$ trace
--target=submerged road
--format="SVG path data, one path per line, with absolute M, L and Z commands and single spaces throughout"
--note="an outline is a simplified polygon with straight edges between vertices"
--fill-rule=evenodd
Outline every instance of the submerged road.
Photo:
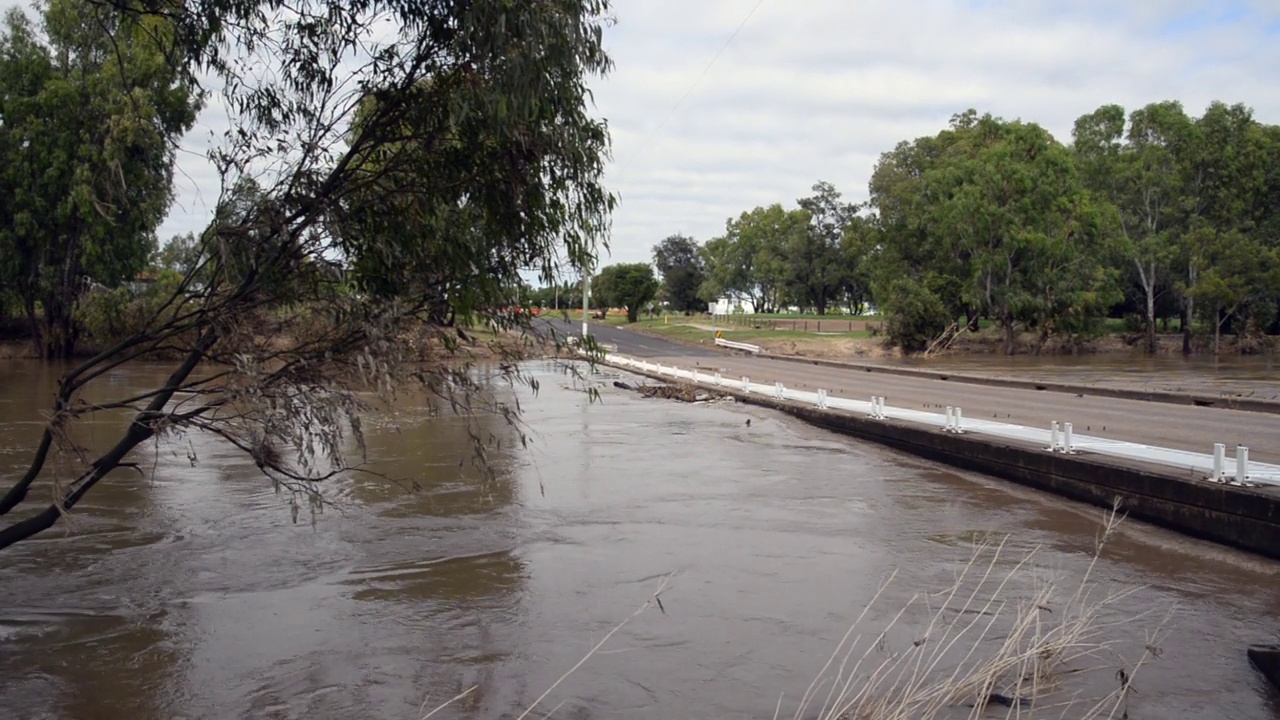
M 1083 394 L 999 387 L 816 365 L 792 361 L 752 357 L 690 346 L 611 326 L 591 324 L 591 333 L 602 343 L 616 346 L 616 353 L 668 365 L 719 372 L 726 378 L 739 379 L 745 375 L 758 383 L 780 382 L 790 388 L 812 391 L 825 388 L 832 396 L 866 400 L 875 395 L 884 396 L 886 405 L 912 409 L 963 408 L 964 417 L 976 420 L 987 419 L 1047 429 L 1052 421 L 1073 422 L 1076 432 L 1092 435 L 1210 454 L 1214 443 L 1226 443 L 1230 457 L 1236 445 L 1249 446 L 1251 458 L 1266 463 L 1280 463 L 1280 418 L 1273 414 L 1210 407 L 1184 406 Z M 581 333 L 581 324 L 548 321 L 558 332 Z
M 723 358 L 726 354 L 716 349 L 705 349 L 679 343 L 629 330 L 607 325 L 592 323 L 590 327 L 590 334 L 600 343 L 604 345 L 616 346 L 617 353 L 637 358 L 681 357 L 694 358 Z M 558 336 L 581 335 L 582 325 L 580 321 L 566 321 L 555 319 L 543 320 Z

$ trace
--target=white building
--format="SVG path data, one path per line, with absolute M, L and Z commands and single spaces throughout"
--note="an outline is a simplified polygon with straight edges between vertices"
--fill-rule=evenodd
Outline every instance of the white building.
M 726 296 L 723 296 L 710 304 L 708 312 L 713 315 L 754 314 L 755 310 L 753 302 L 750 298 Z

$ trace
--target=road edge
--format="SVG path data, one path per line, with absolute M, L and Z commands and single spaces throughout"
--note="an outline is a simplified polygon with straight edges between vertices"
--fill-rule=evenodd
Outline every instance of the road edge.
M 965 470 L 977 472 L 1071 500 L 1109 509 L 1119 503 L 1121 511 L 1128 516 L 1190 536 L 1280 560 L 1280 493 L 1202 482 L 1147 465 L 1086 455 L 1062 455 L 1005 440 L 944 433 L 891 420 L 873 419 L 849 412 L 825 409 L 750 393 L 724 385 L 715 391 L 744 403 L 779 411 L 810 425 Z M 607 358 L 602 363 L 615 369 L 670 384 L 683 384 L 660 375 L 610 363 Z
M 1181 393 L 1166 391 L 1135 390 L 1049 381 L 1038 381 L 901 367 L 762 352 L 751 357 L 807 364 L 856 371 L 935 379 L 943 381 L 984 386 L 1053 392 L 1180 405 L 1191 405 L 1280 415 L 1280 401 L 1198 393 Z M 612 327 L 678 344 L 708 350 L 715 350 L 725 355 L 740 355 L 741 353 L 725 350 L 717 346 L 691 343 L 684 340 L 625 326 Z

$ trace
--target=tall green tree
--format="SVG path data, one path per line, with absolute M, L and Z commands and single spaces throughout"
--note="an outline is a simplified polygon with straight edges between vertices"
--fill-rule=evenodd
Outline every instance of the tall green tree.
M 629 323 L 637 322 L 640 310 L 654 300 L 660 286 L 651 266 L 646 263 L 623 263 L 606 266 L 592 281 L 592 293 L 598 297 L 603 307 L 624 307 Z
M 8 11 L 0 41 L 0 187 L 13 222 L 0 229 L 0 254 L 9 258 L 4 269 L 22 299 L 38 349 L 45 358 L 65 357 L 73 354 L 77 335 L 75 312 L 83 286 L 90 281 L 112 287 L 143 269 L 155 245 L 154 232 L 172 201 L 172 172 L 176 142 L 193 124 L 200 97 L 184 72 L 155 42 L 173 35 L 173 25 L 163 17 L 120 13 L 86 0 L 49 0 L 37 25 L 18 8 Z
M 1017 324 L 1040 329 L 1042 340 L 1062 330 L 1077 331 L 1105 309 L 1107 299 L 1115 296 L 1111 278 L 1105 270 L 1106 254 L 1101 212 L 1082 185 L 1069 152 L 1038 125 L 1003 120 L 971 111 L 954 117 L 950 128 L 934 138 L 900 146 L 878 165 L 871 189 L 884 262 L 880 283 L 885 306 L 918 308 L 929 321 L 907 323 L 914 335 L 937 325 L 937 307 L 972 309 L 997 321 L 1003 331 L 1005 352 L 1015 352 Z
M 1201 238 L 1205 245 L 1199 249 L 1206 262 L 1191 296 L 1200 302 L 1205 317 L 1213 329 L 1213 351 L 1215 355 L 1221 353 L 1221 336 L 1224 325 L 1236 318 L 1243 327 L 1249 316 L 1249 307 L 1280 286 L 1280 249 L 1270 247 L 1254 235 L 1235 231 L 1214 234 Z
M 1257 249 L 1259 267 L 1266 267 L 1268 243 L 1259 235 L 1268 206 L 1267 165 L 1271 158 L 1265 134 L 1259 132 L 1250 110 L 1243 105 L 1215 102 L 1195 121 L 1185 148 L 1187 181 L 1182 202 L 1186 216 L 1185 229 L 1178 242 L 1178 260 L 1183 272 L 1181 287 L 1184 305 L 1184 353 L 1191 353 L 1191 329 L 1198 298 L 1215 297 L 1223 300 L 1235 315 L 1245 308 L 1226 299 L 1244 293 L 1244 304 L 1263 296 L 1264 292 L 1238 288 L 1225 295 L 1220 292 L 1222 285 L 1207 293 L 1198 288 L 1204 273 L 1219 263 L 1238 265 L 1243 248 Z M 1221 325 L 1217 316 L 1221 304 L 1215 301 L 1214 323 L 1216 352 Z M 1268 272 L 1244 274 L 1259 282 L 1268 277 Z
M 1184 315 L 1188 320 L 1196 317 L 1196 307 L 1205 302 L 1201 314 L 1213 325 L 1215 352 L 1219 351 L 1222 326 L 1234 319 L 1243 320 L 1253 302 L 1259 301 L 1275 288 L 1275 274 L 1271 272 L 1272 250 L 1277 245 L 1268 216 L 1275 213 L 1267 175 L 1276 156 L 1270 145 L 1271 134 L 1262 131 L 1247 106 L 1213 102 L 1196 121 L 1189 151 L 1189 189 L 1186 201 L 1193 217 L 1180 245 L 1179 258 L 1184 267 Z M 1189 336 L 1184 336 L 1184 351 L 1190 351 Z
M 809 221 L 808 232 L 790 238 L 783 251 L 787 263 L 789 288 L 797 301 L 815 309 L 819 315 L 826 314 L 829 304 L 839 297 L 848 280 L 841 245 L 845 230 L 856 213 L 856 206 L 842 201 L 840 192 L 830 183 L 820 180 L 812 188 L 814 195 L 798 200 L 798 206 L 807 214 Z
M 840 252 L 842 286 L 840 291 L 850 313 L 856 315 L 862 314 L 872 298 L 871 286 L 874 260 L 878 238 L 872 219 L 856 215 L 850 219 L 842 234 Z
M 1074 149 L 1083 179 L 1088 187 L 1114 205 L 1122 252 L 1136 276 L 1144 295 L 1144 314 L 1147 350 L 1156 352 L 1156 305 L 1175 257 L 1177 244 L 1187 231 L 1188 215 L 1193 209 L 1187 206 L 1189 146 L 1192 141 L 1192 123 L 1178 102 L 1169 101 L 1149 104 L 1129 115 L 1127 131 L 1124 109 L 1117 105 L 1108 105 L 1078 119 L 1074 129 Z
M 174 235 L 154 253 L 152 263 L 158 267 L 184 274 L 198 265 L 201 260 L 201 245 L 195 233 L 187 233 Z
M 802 210 L 786 210 L 780 203 L 765 207 L 758 207 L 726 221 L 726 234 L 706 242 L 704 255 L 707 259 L 708 279 L 704 287 L 704 298 L 715 299 L 723 295 L 744 297 L 750 300 L 756 312 L 771 312 L 780 306 L 784 289 L 788 280 L 788 268 L 785 256 L 786 249 L 799 241 L 802 235 L 808 231 L 808 217 Z
M 927 342 L 919 338 L 926 333 L 940 334 L 957 316 L 966 315 L 968 328 L 976 330 L 981 312 L 978 299 L 966 293 L 963 281 L 968 275 L 966 251 L 946 241 L 944 236 L 930 232 L 928 212 L 932 204 L 925 190 L 925 176 L 938 167 L 948 147 L 959 139 L 958 133 L 945 132 L 902 143 L 882 155 L 873 172 L 869 185 L 870 224 L 875 230 L 875 263 L 870 274 L 872 291 L 882 309 L 891 314 L 894 307 L 929 309 L 922 317 L 902 325 L 911 332 L 895 337 L 892 319 L 888 326 L 891 341 L 920 350 Z M 944 312 L 933 312 L 940 306 Z
M 706 262 L 700 246 L 693 238 L 677 234 L 667 237 L 653 248 L 654 264 L 661 277 L 662 292 L 671 309 L 686 313 L 707 311 L 707 302 L 701 297 L 700 290 L 706 279 Z
M 1077 174 L 1070 153 L 1038 125 L 1009 122 L 985 115 L 973 122 L 956 122 L 952 131 L 960 136 L 944 156 L 942 164 L 926 176 L 925 187 L 930 197 L 939 198 L 926 214 L 931 232 L 961 252 L 969 269 L 964 285 L 966 295 L 980 301 L 985 311 L 1003 328 L 1006 353 L 1014 353 L 1016 322 L 1045 327 L 1071 313 L 1090 314 L 1081 304 L 1106 276 L 1095 269 L 1104 260 L 1090 202 Z

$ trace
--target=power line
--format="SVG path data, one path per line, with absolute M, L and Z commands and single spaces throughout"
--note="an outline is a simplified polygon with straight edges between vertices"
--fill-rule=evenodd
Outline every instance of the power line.
M 720 48 L 659 124 L 645 139 L 629 159 L 633 159 L 641 153 L 658 133 L 675 114 L 683 103 L 705 77 L 720 57 L 763 4 L 766 0 L 758 0 L 755 4 Z M 630 163 L 622 164 L 623 169 L 629 167 Z

